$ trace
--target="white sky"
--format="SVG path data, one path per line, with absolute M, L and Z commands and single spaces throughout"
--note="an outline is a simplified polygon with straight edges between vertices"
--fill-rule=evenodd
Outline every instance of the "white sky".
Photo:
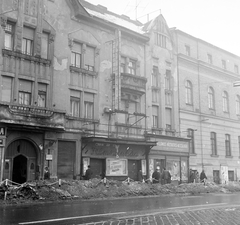
M 240 0 L 85 0 L 95 5 L 101 4 L 109 9 L 107 10 L 120 14 L 124 14 L 128 16 L 132 19 L 136 19 L 136 4 L 137 6 L 137 16 L 141 22 L 147 22 L 147 13 L 150 19 L 158 15 L 160 10 L 166 20 L 169 27 L 175 27 L 191 35 L 201 39 L 235 54 L 240 56 Z

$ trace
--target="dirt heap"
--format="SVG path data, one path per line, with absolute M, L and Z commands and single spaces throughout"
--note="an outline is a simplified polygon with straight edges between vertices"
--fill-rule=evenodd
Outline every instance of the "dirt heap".
M 214 183 L 209 182 L 205 185 L 201 183 L 186 183 L 178 185 L 170 184 L 163 185 L 157 184 L 134 182 L 130 182 L 130 183 L 112 180 L 108 180 L 105 184 L 103 180 L 93 179 L 89 181 L 81 180 L 56 180 L 53 179 L 49 180 L 44 180 L 28 182 L 21 185 L 12 185 L 11 182 L 2 182 L 0 185 L 0 201 L 7 203 L 22 203 L 44 201 L 56 201 L 70 199 L 88 199 L 109 198 L 113 198 L 137 196 L 163 195 L 170 194 L 181 195 L 220 192 L 225 193 L 240 192 L 240 183 L 236 182 L 232 182 L 228 184 L 221 185 L 217 185 Z

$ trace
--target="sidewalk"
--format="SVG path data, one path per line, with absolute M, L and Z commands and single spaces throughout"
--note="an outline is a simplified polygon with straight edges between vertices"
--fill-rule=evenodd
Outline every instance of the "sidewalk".
M 201 224 L 207 225 L 211 224 L 212 225 L 240 225 L 240 205 L 236 206 L 233 206 L 227 207 L 221 207 L 214 209 L 213 208 L 190 210 L 183 210 L 179 211 L 158 213 L 140 216 L 134 216 L 116 219 L 116 220 L 105 221 L 90 223 L 84 223 L 90 225 L 203 225 Z

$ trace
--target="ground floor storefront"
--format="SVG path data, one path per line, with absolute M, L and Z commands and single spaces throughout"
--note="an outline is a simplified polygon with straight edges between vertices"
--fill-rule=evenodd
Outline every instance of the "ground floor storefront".
M 150 149 L 157 143 L 154 141 L 133 140 L 125 139 L 127 140 L 122 139 L 104 138 L 90 137 L 92 138 L 82 138 L 82 177 L 84 177 L 89 164 L 93 173 L 92 177 L 101 178 L 106 177 L 107 179 L 124 180 L 128 178 L 135 181 L 139 180 L 139 176 L 140 169 L 145 180 L 148 176 L 147 163 L 148 156 Z
M 149 156 L 149 173 L 152 174 L 158 166 L 160 168 L 160 172 L 162 172 L 164 168 L 170 172 L 171 176 L 171 181 L 175 183 L 177 183 L 188 182 L 189 172 L 189 151 L 188 144 L 189 140 L 184 138 L 170 137 L 159 137 L 155 139 L 157 141 L 157 145 L 153 147 L 150 151 Z

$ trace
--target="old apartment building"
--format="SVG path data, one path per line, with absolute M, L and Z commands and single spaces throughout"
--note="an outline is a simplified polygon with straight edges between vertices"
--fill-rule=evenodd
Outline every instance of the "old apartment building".
M 45 166 L 49 167 L 52 178 L 79 179 L 90 163 L 95 177 L 104 177 L 123 180 L 129 177 L 136 181 L 138 169 L 142 169 L 144 175 L 148 178 L 156 166 L 169 168 L 175 181 L 187 181 L 189 158 L 188 143 L 190 138 L 181 138 L 179 131 L 179 102 L 177 86 L 178 80 L 176 54 L 173 54 L 173 37 L 162 15 L 144 25 L 123 15 L 116 15 L 100 5 L 96 6 L 85 1 L 71 0 L 62 1 L 44 0 L 28 0 L 10 1 L 4 0 L 0 2 L 1 30 L 0 80 L 1 166 L 1 179 L 9 179 L 19 183 L 42 177 Z
M 239 162 L 240 152 L 240 91 L 239 87 L 234 87 L 234 83 L 240 79 L 239 75 L 240 57 L 228 52 L 202 40 L 192 36 L 180 30 L 172 29 L 176 46 L 178 78 L 179 101 L 180 107 L 179 106 L 180 129 L 191 138 L 189 147 L 190 159 L 190 163 L 189 167 L 200 172 L 204 168 L 209 180 L 216 182 L 234 181 L 240 179 L 240 160 Z

